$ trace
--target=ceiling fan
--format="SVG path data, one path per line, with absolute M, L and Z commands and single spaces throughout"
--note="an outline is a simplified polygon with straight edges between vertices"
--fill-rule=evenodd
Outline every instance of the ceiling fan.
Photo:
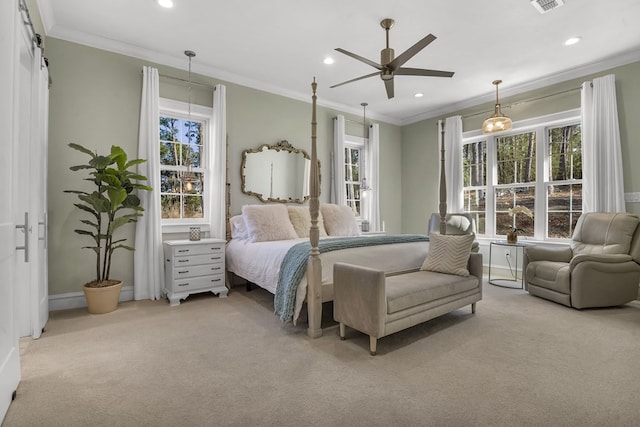
M 358 55 L 340 48 L 336 48 L 335 50 L 374 67 L 379 71 L 353 79 L 331 86 L 333 88 L 377 75 L 384 81 L 388 99 L 394 98 L 394 75 L 422 76 L 441 77 L 452 77 L 454 72 L 424 69 L 410 68 L 404 68 L 401 66 L 437 38 L 433 35 L 429 34 L 415 44 L 397 57 L 394 58 L 394 49 L 389 47 L 389 31 L 395 23 L 395 20 L 386 18 L 379 23 L 386 32 L 386 48 L 381 51 L 381 59 L 380 64 Z

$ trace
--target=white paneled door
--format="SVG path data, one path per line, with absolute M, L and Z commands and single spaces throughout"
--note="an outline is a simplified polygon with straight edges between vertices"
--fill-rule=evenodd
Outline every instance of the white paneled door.
M 14 221 L 25 228 L 20 228 L 16 238 L 18 246 L 25 246 L 16 258 L 15 267 L 18 301 L 18 324 L 20 337 L 40 337 L 45 324 L 48 319 L 48 287 L 46 277 L 46 159 L 46 117 L 48 97 L 48 76 L 47 69 L 43 62 L 40 47 L 33 47 L 31 31 L 25 26 L 18 24 L 16 42 L 18 68 L 14 78 L 15 98 L 14 111 L 17 112 L 16 139 L 17 143 L 14 148 L 14 173 L 16 193 L 14 195 Z
M 13 153 L 16 143 L 16 135 L 14 113 L 14 81 L 16 65 L 16 36 L 16 29 L 18 14 L 16 1 L 0 1 L 0 63 L 0 102 L 0 128 L 4 134 L 0 141 L 0 184 L 0 263 L 0 422 L 4 417 L 20 381 L 20 367 L 16 310 L 16 288 L 14 270 L 16 255 L 16 231 L 14 219 L 13 204 L 14 196 Z
M 35 38 L 31 31 L 24 23 L 28 15 L 19 9 L 19 1 L 1 1 L 0 6 L 0 127 L 2 134 L 0 141 L 0 423 L 4 417 L 12 400 L 15 396 L 20 380 L 19 336 L 39 337 L 48 319 L 46 180 L 47 169 L 48 71 L 44 63 L 40 48 L 34 45 Z

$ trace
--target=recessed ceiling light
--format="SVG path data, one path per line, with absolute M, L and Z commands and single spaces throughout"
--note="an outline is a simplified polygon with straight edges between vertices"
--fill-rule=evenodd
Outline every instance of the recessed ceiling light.
M 324 64 L 329 65 L 333 64 L 334 63 L 334 59 L 330 57 L 326 57 L 323 61 Z
M 161 7 L 168 8 L 172 8 L 174 5 L 173 0 L 157 0 L 157 2 Z
M 565 47 L 566 46 L 568 46 L 576 44 L 581 41 L 581 37 L 572 37 L 568 39 L 564 42 Z
M 414 96 L 416 98 L 420 98 L 424 96 L 424 94 L 422 93 L 415 93 Z

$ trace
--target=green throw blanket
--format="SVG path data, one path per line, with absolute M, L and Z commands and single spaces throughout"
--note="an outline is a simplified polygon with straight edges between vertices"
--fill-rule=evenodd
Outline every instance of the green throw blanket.
M 311 248 L 310 241 L 296 244 L 290 248 L 284 258 L 280 269 L 274 302 L 275 312 L 284 322 L 291 322 L 294 314 L 297 290 L 300 282 L 306 271 Z M 379 235 L 355 237 L 341 237 L 321 239 L 318 246 L 321 253 L 344 249 L 368 246 L 425 241 L 429 240 L 428 236 L 422 235 L 400 234 L 398 235 Z

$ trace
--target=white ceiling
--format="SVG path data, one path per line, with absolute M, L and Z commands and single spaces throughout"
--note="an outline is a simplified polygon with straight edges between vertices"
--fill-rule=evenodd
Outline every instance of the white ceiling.
M 362 114 L 361 102 L 368 102 L 367 116 L 397 124 L 405 124 L 492 100 L 496 94 L 492 80 L 502 79 L 501 97 L 544 86 L 640 59 L 640 0 L 565 0 L 565 5 L 542 15 L 526 0 L 398 0 L 252 0 L 176 0 L 174 9 L 163 9 L 153 0 L 37 0 L 47 35 L 133 56 L 183 69 L 188 69 L 188 60 L 183 52 L 188 49 L 197 52 L 192 64 L 194 72 L 309 102 L 311 95 L 310 83 L 314 76 L 318 83 L 318 104 Z M 397 56 L 430 32 L 438 38 L 406 63 L 406 67 L 455 71 L 453 78 L 395 76 L 395 99 L 387 99 L 383 82 L 376 76 L 333 89 L 329 86 L 376 71 L 372 67 L 335 51 L 338 46 L 379 63 L 381 49 L 385 47 L 385 33 L 378 23 L 386 17 L 397 21 L 390 33 L 390 44 Z M 582 36 L 581 43 L 566 48 L 562 43 L 570 36 Z M 332 66 L 323 65 L 323 58 L 329 55 L 336 60 Z M 415 92 L 424 92 L 424 98 L 413 98 Z

